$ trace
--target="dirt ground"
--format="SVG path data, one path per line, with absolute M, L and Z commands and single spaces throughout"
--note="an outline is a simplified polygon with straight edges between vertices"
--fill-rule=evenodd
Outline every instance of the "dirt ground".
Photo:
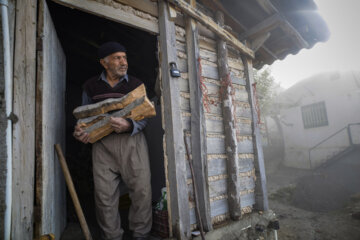
M 275 172 L 267 174 L 267 180 L 269 196 L 269 203 L 270 207 L 277 215 L 280 222 L 280 229 L 277 236 L 281 240 L 360 240 L 360 219 L 356 213 L 360 214 L 360 192 L 356 188 L 351 190 L 344 188 L 340 180 L 330 172 L 320 174 L 305 170 L 299 170 L 283 167 L 279 167 Z M 359 183 L 350 177 L 346 180 L 355 185 Z M 351 176 L 360 180 L 360 176 L 359 171 L 355 170 L 356 175 Z M 351 175 L 351 170 L 345 169 L 344 175 Z M 342 177 L 339 179 L 346 179 L 346 177 Z

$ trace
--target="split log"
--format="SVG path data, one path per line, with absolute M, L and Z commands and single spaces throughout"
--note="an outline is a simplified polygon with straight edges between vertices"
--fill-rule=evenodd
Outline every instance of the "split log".
M 135 100 L 135 99 L 140 98 L 146 96 L 146 90 L 144 84 L 141 84 L 141 85 L 129 93 L 122 97 L 118 99 L 110 98 L 100 102 L 94 104 L 86 105 L 78 107 L 73 111 L 73 115 L 74 115 L 76 119 L 86 118 L 106 113 L 115 110 L 121 109 L 125 107 Z
M 90 122 L 85 122 L 87 121 L 81 118 L 78 122 L 83 129 L 89 134 L 89 142 L 93 143 L 97 141 L 106 136 L 114 131 L 109 122 L 110 117 L 118 117 L 129 118 L 137 121 L 141 120 L 145 118 L 152 117 L 156 115 L 155 110 L 153 104 L 145 97 L 137 99 L 133 102 L 121 110 L 110 113 L 103 114 L 96 118 L 91 120 Z
M 118 117 L 129 118 L 136 121 L 155 116 L 156 114 L 154 106 L 146 96 L 146 92 L 143 84 L 120 99 L 108 99 L 98 103 L 79 107 L 74 110 L 74 115 L 78 116 L 87 116 L 84 118 L 79 119 L 77 123 L 85 132 L 89 134 L 89 142 L 93 143 L 108 135 L 114 131 L 109 122 L 110 117 Z M 108 113 L 115 110 L 119 110 L 114 112 Z M 95 112 L 97 115 L 94 116 Z

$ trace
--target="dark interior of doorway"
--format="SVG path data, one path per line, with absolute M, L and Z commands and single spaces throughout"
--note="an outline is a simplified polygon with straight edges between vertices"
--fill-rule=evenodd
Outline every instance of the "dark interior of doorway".
M 145 131 L 148 142 L 152 176 L 153 203 L 157 201 L 161 194 L 161 188 L 165 186 L 164 164 L 162 143 L 163 131 L 161 124 L 160 106 L 154 91 L 158 68 L 157 51 L 157 37 L 146 32 L 74 9 L 68 8 L 48 0 L 48 6 L 59 38 L 66 56 L 67 67 L 66 80 L 66 158 L 85 216 L 96 239 L 99 232 L 95 216 L 93 192 L 93 187 L 91 153 L 91 144 L 84 145 L 73 138 L 72 133 L 76 120 L 72 114 L 73 109 L 81 104 L 82 84 L 89 78 L 98 74 L 103 70 L 97 57 L 97 47 L 107 41 L 117 41 L 123 44 L 127 49 L 129 68 L 128 73 L 142 80 L 146 85 L 148 97 L 155 102 L 157 113 L 155 118 L 150 119 Z M 71 199 L 68 194 L 67 199 L 67 214 L 69 223 L 76 223 L 77 219 Z M 123 228 L 127 229 L 126 209 L 128 205 L 124 197 L 121 204 Z

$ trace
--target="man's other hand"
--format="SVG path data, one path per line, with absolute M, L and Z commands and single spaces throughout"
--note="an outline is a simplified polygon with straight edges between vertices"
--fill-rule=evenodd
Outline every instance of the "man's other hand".
M 81 125 L 76 125 L 75 128 L 73 135 L 77 140 L 83 143 L 87 144 L 89 141 L 89 134 L 84 131 L 80 126 Z
M 110 122 L 112 127 L 116 133 L 121 133 L 130 131 L 132 126 L 130 122 L 123 118 L 119 117 L 110 117 Z

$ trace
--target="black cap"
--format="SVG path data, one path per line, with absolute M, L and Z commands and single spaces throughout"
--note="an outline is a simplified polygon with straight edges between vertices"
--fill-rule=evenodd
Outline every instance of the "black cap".
M 98 48 L 98 57 L 101 59 L 107 57 L 107 56 L 116 52 L 126 52 L 126 48 L 124 46 L 117 42 L 107 42 L 103 44 Z

